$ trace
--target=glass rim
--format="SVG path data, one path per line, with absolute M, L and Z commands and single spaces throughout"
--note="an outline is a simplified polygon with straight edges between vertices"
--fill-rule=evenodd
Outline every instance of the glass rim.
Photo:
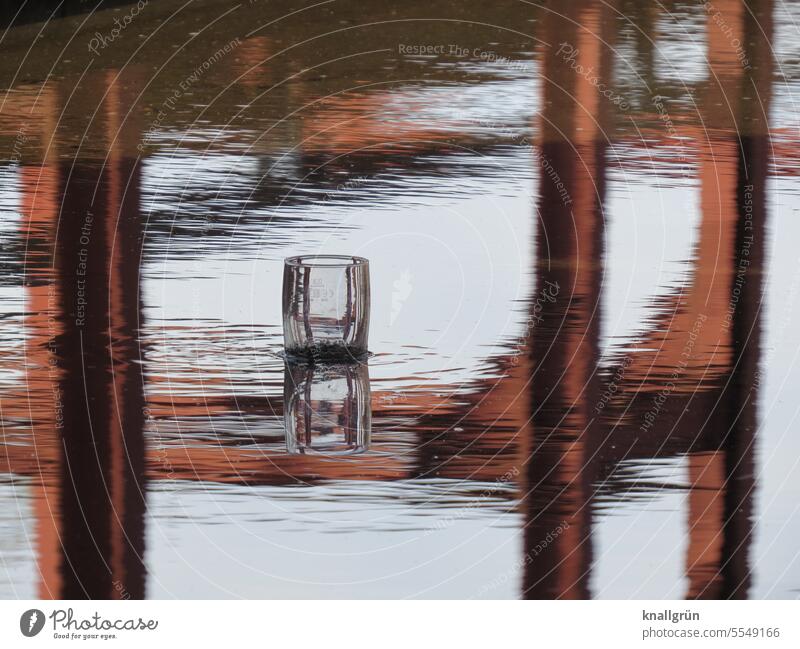
M 366 258 L 352 255 L 346 255 L 311 254 L 289 257 L 283 260 L 286 266 L 299 267 L 346 267 L 368 265 L 368 261 Z

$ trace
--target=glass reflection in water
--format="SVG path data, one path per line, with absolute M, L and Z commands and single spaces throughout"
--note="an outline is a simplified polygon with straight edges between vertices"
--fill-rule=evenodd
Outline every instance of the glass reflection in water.
M 366 450 L 369 444 L 371 423 L 370 384 L 367 363 L 321 364 L 294 363 L 288 360 L 285 365 L 284 386 L 284 418 L 287 449 L 289 453 L 298 454 L 312 453 L 330 455 L 359 453 Z

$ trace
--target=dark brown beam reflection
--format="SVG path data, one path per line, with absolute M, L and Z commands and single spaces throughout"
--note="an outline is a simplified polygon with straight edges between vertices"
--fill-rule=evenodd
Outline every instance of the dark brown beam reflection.
M 540 176 L 537 208 L 536 277 L 528 327 L 530 416 L 523 443 L 522 505 L 525 517 L 522 595 L 527 598 L 589 598 L 590 592 L 592 493 L 597 467 L 593 451 L 596 441 L 592 408 L 598 397 L 597 368 L 599 345 L 603 226 L 602 202 L 605 180 L 603 117 L 607 111 L 596 88 L 575 72 L 578 65 L 607 80 L 608 63 L 607 48 L 599 39 L 609 36 L 607 11 L 599 3 L 576 2 L 570 19 L 550 12 L 545 19 L 544 32 L 558 35 L 559 44 L 543 50 L 543 112 L 540 124 L 541 140 L 534 153 Z
M 143 598 L 145 589 L 144 544 L 145 483 L 144 400 L 138 342 L 141 314 L 139 291 L 142 227 L 139 210 L 140 168 L 136 161 L 130 122 L 123 123 L 129 104 L 124 101 L 131 89 L 108 73 L 91 78 L 83 92 L 93 92 L 99 98 L 109 92 L 86 136 L 90 146 L 103 142 L 109 157 L 77 161 L 61 158 L 58 167 L 61 205 L 54 265 L 61 330 L 57 343 L 63 401 L 62 453 L 60 465 L 60 533 L 61 545 L 60 588 L 51 595 L 60 598 Z
M 757 402 L 761 376 L 761 318 L 767 213 L 766 195 L 770 145 L 768 126 L 773 68 L 771 47 L 773 2 L 769 0 L 744 2 L 717 2 L 723 24 L 732 26 L 732 34 L 722 33 L 719 27 L 721 21 L 713 17 L 708 21 L 710 65 L 713 72 L 710 92 L 716 100 L 725 99 L 730 108 L 727 121 L 719 114 L 717 124 L 722 124 L 733 160 L 730 170 L 730 199 L 734 204 L 733 249 L 729 251 L 733 272 L 729 282 L 723 327 L 728 332 L 731 349 L 731 370 L 721 390 L 717 412 L 712 415 L 714 424 L 718 427 L 719 447 L 712 455 L 714 461 L 713 478 L 693 480 L 690 508 L 690 554 L 688 560 L 689 598 L 747 598 L 751 584 L 750 553 L 753 531 L 753 495 L 756 484 L 754 450 L 758 425 Z M 704 509 L 696 502 L 704 497 L 713 501 Z M 742 44 L 741 50 L 735 46 L 734 37 Z M 707 522 L 714 518 L 716 529 Z

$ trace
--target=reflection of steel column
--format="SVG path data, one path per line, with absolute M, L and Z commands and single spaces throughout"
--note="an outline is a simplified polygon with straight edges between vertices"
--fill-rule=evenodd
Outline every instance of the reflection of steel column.
M 540 177 L 535 293 L 531 301 L 535 317 L 530 330 L 530 394 L 531 422 L 528 429 L 522 503 L 526 518 L 523 564 L 524 568 L 523 596 L 534 598 L 588 598 L 591 557 L 591 512 L 592 482 L 597 468 L 592 459 L 593 407 L 597 397 L 596 368 L 598 353 L 602 236 L 600 204 L 604 190 L 604 155 L 602 117 L 609 109 L 593 84 L 577 72 L 590 69 L 606 82 L 608 55 L 600 38 L 608 40 L 610 24 L 599 5 L 578 2 L 577 23 L 551 12 L 545 20 L 545 31 L 568 45 L 556 45 L 543 51 L 543 111 L 541 147 L 536 151 Z
M 140 168 L 116 131 L 128 106 L 105 79 L 92 78 L 93 92 L 82 94 L 100 98 L 108 89 L 109 99 L 97 120 L 111 124 L 109 160 L 94 160 L 60 165 L 62 204 L 55 262 L 63 330 L 58 340 L 64 404 L 61 517 L 63 598 L 144 597 L 144 488 L 143 392 L 141 367 L 138 361 L 138 331 L 141 321 L 138 286 L 141 252 L 141 226 L 138 203 Z M 107 141 L 103 131 L 91 125 L 89 142 Z
M 689 521 L 689 537 L 687 549 L 687 574 L 689 585 L 687 598 L 701 598 L 716 599 L 720 597 L 719 571 L 723 542 L 721 525 L 724 512 L 724 501 L 725 459 L 723 451 L 693 453 L 688 456 L 690 490 L 688 507 Z
M 766 225 L 766 184 L 768 161 L 768 115 L 771 92 L 772 60 L 770 50 L 772 4 L 770 0 L 749 2 L 747 8 L 738 2 L 722 2 L 715 4 L 720 13 L 709 17 L 709 59 L 712 66 L 710 111 L 723 102 L 733 112 L 714 116 L 713 123 L 727 130 L 720 149 L 729 151 L 733 160 L 720 182 L 727 181 L 722 199 L 729 201 L 735 219 L 728 221 L 728 256 L 732 269 L 726 275 L 720 337 L 730 342 L 730 374 L 725 377 L 717 409 L 709 423 L 719 432 L 720 451 L 714 454 L 714 471 L 705 470 L 699 475 L 692 474 L 689 511 L 690 538 L 687 565 L 690 597 L 745 598 L 749 592 L 750 576 L 748 555 L 752 534 L 752 494 L 755 486 L 753 452 L 757 422 L 756 403 L 759 383 L 760 333 L 760 312 L 763 293 L 762 279 Z M 703 220 L 713 217 L 704 206 Z M 695 466 L 699 458 L 691 458 L 690 467 Z
M 57 364 L 56 338 L 61 331 L 61 320 L 57 317 L 58 289 L 52 278 L 52 253 L 58 222 L 59 177 L 54 148 L 51 141 L 55 130 L 59 112 L 57 92 L 53 83 L 45 83 L 32 106 L 20 107 L 20 113 L 35 116 L 40 124 L 41 146 L 48 151 L 42 154 L 41 164 L 26 164 L 20 168 L 21 207 L 22 221 L 20 234 L 25 242 L 26 260 L 24 279 L 25 287 L 25 316 L 26 342 L 25 392 L 27 398 L 22 415 L 31 419 L 33 441 L 36 451 L 34 472 L 39 483 L 32 486 L 36 521 L 36 548 L 40 578 L 38 596 L 43 599 L 57 597 L 61 590 L 59 526 L 56 520 L 60 498 L 60 485 L 52 475 L 59 462 L 61 444 L 59 438 L 63 400 L 60 394 L 61 371 Z
M 694 278 L 684 312 L 672 321 L 677 331 L 689 330 L 681 319 L 695 318 L 702 314 L 708 316 L 695 344 L 698 359 L 693 360 L 696 371 L 705 378 L 720 367 L 729 371 L 732 366 L 730 332 L 725 326 L 735 268 L 729 258 L 735 242 L 738 143 L 736 139 L 735 120 L 729 109 L 728 92 L 738 93 L 741 85 L 742 70 L 729 43 L 730 38 L 716 22 L 717 18 L 709 13 L 707 23 L 708 61 L 712 73 L 704 100 L 705 120 L 711 127 L 700 144 L 701 220 L 696 254 Z M 688 462 L 689 473 L 687 570 L 688 588 L 687 597 L 716 599 L 722 594 L 720 568 L 724 564 L 723 535 L 725 481 L 725 453 L 704 450 L 689 455 Z M 719 3 L 725 26 L 740 38 L 742 6 L 738 1 Z M 727 425 L 726 403 L 718 403 L 705 424 L 716 444 L 719 440 L 718 431 L 724 431 Z
M 748 258 L 740 287 L 735 277 L 731 291 L 732 301 L 736 296 L 736 288 L 740 291 L 732 322 L 732 335 L 734 367 L 722 401 L 729 419 L 723 445 L 726 455 L 726 482 L 723 556 L 725 560 L 722 570 L 725 597 L 742 598 L 747 596 L 750 583 L 749 548 L 752 538 L 752 497 L 755 484 L 754 446 L 757 427 L 757 397 L 759 385 L 760 339 L 767 210 L 766 198 L 769 146 L 768 122 L 773 67 L 771 42 L 773 5 L 772 0 L 751 0 L 743 13 L 745 50 L 751 67 L 745 76 L 738 118 L 741 147 L 738 169 L 737 204 L 738 217 L 734 258 L 739 265 Z
M 371 409 L 368 365 L 363 363 L 314 365 L 287 362 L 285 366 L 284 385 L 284 417 L 287 448 L 290 453 L 343 454 L 356 453 L 366 450 L 369 444 L 371 431 Z
M 140 199 L 141 168 L 136 150 L 142 131 L 139 114 L 134 105 L 135 90 L 143 86 L 134 68 L 114 82 L 115 70 L 105 73 L 108 92 L 106 104 L 109 153 L 107 161 L 109 188 L 107 243 L 109 254 L 108 320 L 112 383 L 108 394 L 113 410 L 109 428 L 111 446 L 112 528 L 111 566 L 114 578 L 112 597 L 144 597 L 145 573 L 143 562 L 144 542 L 145 476 L 145 443 L 144 438 L 145 406 L 139 332 L 142 325 L 142 307 L 140 297 L 140 282 L 143 233 Z

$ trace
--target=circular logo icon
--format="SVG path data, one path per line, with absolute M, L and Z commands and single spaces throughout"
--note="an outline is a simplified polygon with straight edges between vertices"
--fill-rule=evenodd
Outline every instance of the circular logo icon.
M 20 629 L 23 635 L 27 637 L 32 637 L 37 635 L 42 629 L 45 623 L 45 615 L 41 610 L 35 609 L 31 609 L 24 612 L 20 619 Z

